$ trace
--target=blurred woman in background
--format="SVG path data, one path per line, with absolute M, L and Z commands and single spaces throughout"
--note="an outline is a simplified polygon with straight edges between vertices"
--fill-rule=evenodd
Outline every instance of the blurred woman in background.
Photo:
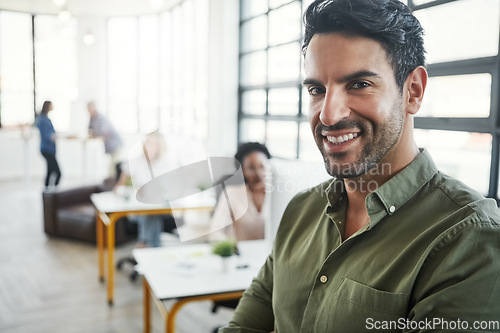
M 244 240 L 264 239 L 265 233 L 265 225 L 268 215 L 266 204 L 266 173 L 268 161 L 271 157 L 269 152 L 265 145 L 257 142 L 249 142 L 240 144 L 234 157 L 241 165 L 243 175 L 245 184 L 237 185 L 228 185 L 226 188 L 226 194 L 220 196 L 215 210 L 210 223 L 211 227 L 211 231 L 216 231 L 209 235 L 209 239 L 213 241 L 223 240 L 229 238 L 239 241 Z M 229 205 L 232 211 L 245 211 L 242 216 L 234 220 L 228 209 Z
M 40 150 L 47 163 L 47 172 L 45 180 L 45 191 L 56 187 L 59 183 L 61 176 L 61 172 L 56 157 L 56 134 L 52 123 L 48 115 L 51 110 L 53 110 L 53 106 L 51 101 L 45 101 L 40 114 L 37 118 L 37 126 L 40 132 Z M 55 177 L 53 183 L 51 181 L 53 173 Z

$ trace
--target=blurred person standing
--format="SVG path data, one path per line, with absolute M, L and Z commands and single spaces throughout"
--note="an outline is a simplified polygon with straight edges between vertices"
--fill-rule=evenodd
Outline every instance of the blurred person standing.
M 104 141 L 105 153 L 110 155 L 111 159 L 109 169 L 109 177 L 116 179 L 118 180 L 120 171 L 119 171 L 121 159 L 121 149 L 123 145 L 123 141 L 121 137 L 107 117 L 99 113 L 97 110 L 94 102 L 87 103 L 87 107 L 90 117 L 88 131 L 89 129 L 89 137 L 94 138 L 100 138 Z
M 52 122 L 48 116 L 49 112 L 53 110 L 53 105 L 51 101 L 45 101 L 43 105 L 40 113 L 36 120 L 36 124 L 40 132 L 40 150 L 47 163 L 47 171 L 45 181 L 45 190 L 48 190 L 58 185 L 61 177 L 61 172 L 56 157 L 56 134 Z M 53 183 L 51 181 L 52 174 L 55 174 L 55 179 Z

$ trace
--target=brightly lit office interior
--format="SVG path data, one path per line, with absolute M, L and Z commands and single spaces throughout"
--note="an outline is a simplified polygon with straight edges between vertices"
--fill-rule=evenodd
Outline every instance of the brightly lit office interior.
M 130 295 L 126 305 L 117 300 L 113 308 L 105 306 L 105 288 L 95 281 L 95 245 L 48 237 L 44 234 L 42 196 L 45 162 L 39 152 L 40 137 L 34 121 L 45 100 L 52 100 L 54 108 L 50 116 L 60 138 L 57 142 L 57 156 L 63 175 L 60 188 L 68 188 L 98 183 L 106 177 L 108 159 L 101 141 L 87 139 L 89 115 L 86 110 L 87 102 L 94 101 L 99 112 L 107 116 L 129 146 L 145 134 L 158 130 L 204 142 L 206 153 L 212 156 L 232 156 L 239 142 L 258 141 L 266 144 L 274 158 L 290 162 L 321 163 L 321 157 L 314 143 L 307 120 L 308 93 L 302 88 L 301 15 L 311 0 L 131 0 L 127 1 L 97 0 L 0 0 L 0 174 L 2 258 L 0 262 L 0 330 L 8 332 L 32 331 L 36 327 L 48 332 L 52 326 L 45 317 L 50 309 L 63 309 L 61 303 L 87 291 L 63 290 L 70 282 L 56 278 L 51 274 L 67 274 L 66 279 L 82 279 L 96 297 L 87 301 L 97 306 L 82 326 L 93 332 L 136 332 L 142 329 L 142 291 L 140 283 L 133 284 L 125 278 L 120 282 Z M 424 27 L 429 79 L 423 105 L 415 119 L 417 144 L 428 149 L 441 170 L 457 178 L 488 197 L 499 199 L 500 125 L 500 57 L 499 52 L 500 0 L 406 0 Z M 54 273 L 65 267 L 51 260 L 69 245 L 74 257 L 86 252 L 81 273 Z M 208 317 L 213 314 L 203 308 L 193 308 L 179 321 L 178 332 L 207 332 L 211 327 L 193 328 L 198 314 Z M 56 322 L 62 327 L 80 325 L 75 319 L 82 311 L 75 310 Z M 32 274 L 47 284 L 58 282 L 63 295 L 44 294 L 44 286 Z M 41 263 L 31 271 L 26 268 L 39 252 Z M 86 310 L 85 297 L 82 302 L 67 301 Z M 127 314 L 120 313 L 120 306 L 126 308 Z M 70 269 L 78 272 L 78 264 Z

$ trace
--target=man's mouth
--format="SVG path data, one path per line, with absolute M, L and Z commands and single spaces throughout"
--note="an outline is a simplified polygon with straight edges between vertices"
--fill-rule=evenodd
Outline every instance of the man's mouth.
M 355 138 L 360 134 L 356 133 L 347 133 L 349 134 L 345 134 L 338 136 L 326 136 L 326 139 L 331 143 L 335 145 L 339 145 Z

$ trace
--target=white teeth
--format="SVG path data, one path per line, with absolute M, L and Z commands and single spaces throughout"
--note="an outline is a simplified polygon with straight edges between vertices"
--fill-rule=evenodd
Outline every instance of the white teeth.
M 340 144 L 347 141 L 352 139 L 358 137 L 358 133 L 351 133 L 337 137 L 331 136 L 327 136 L 327 140 L 332 143 L 335 144 Z

